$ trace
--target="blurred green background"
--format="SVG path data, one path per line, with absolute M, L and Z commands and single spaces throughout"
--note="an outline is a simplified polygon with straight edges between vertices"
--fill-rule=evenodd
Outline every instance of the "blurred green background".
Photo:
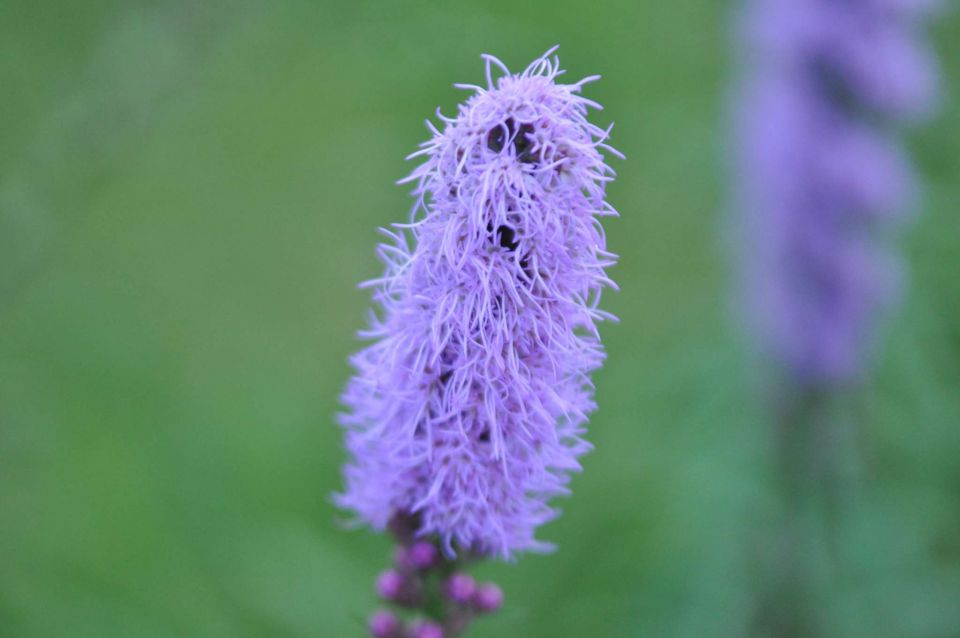
M 482 80 L 481 52 L 491 52 L 518 69 L 556 42 L 569 76 L 605 75 L 587 94 L 607 107 L 594 121 L 617 121 L 613 143 L 627 155 L 609 199 L 624 215 L 607 223 L 611 247 L 623 260 L 611 273 L 623 288 L 604 303 L 623 322 L 603 328 L 610 361 L 596 376 L 600 409 L 591 423 L 592 452 L 560 519 L 542 531 L 561 551 L 479 570 L 505 586 L 507 609 L 473 628 L 475 637 L 744 636 L 757 601 L 756 549 L 771 508 L 767 434 L 731 314 L 728 257 L 724 244 L 724 114 L 729 73 L 728 2 L 692 0 L 661 2 L 166 2 L 0 2 L 0 534 L 0 635 L 6 637 L 361 636 L 363 618 L 375 606 L 371 581 L 390 555 L 387 538 L 340 529 L 328 495 L 340 485 L 341 434 L 332 420 L 369 299 L 355 284 L 380 272 L 373 251 L 378 226 L 405 219 L 411 200 L 394 182 L 413 168 L 402 160 L 428 133 L 421 122 L 439 105 L 449 114 L 464 95 L 450 84 Z M 960 179 L 960 19 L 945 13 L 932 25 L 944 66 L 946 104 L 935 124 L 910 137 L 926 185 L 923 210 L 904 238 L 912 283 L 903 308 L 891 323 L 871 390 L 859 402 L 864 490 L 842 521 L 846 565 L 824 601 L 839 636 L 960 636 Z

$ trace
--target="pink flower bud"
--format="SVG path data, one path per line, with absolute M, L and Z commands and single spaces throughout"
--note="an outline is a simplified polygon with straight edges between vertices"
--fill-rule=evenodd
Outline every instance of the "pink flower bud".
M 424 621 L 417 624 L 410 633 L 411 638 L 444 638 L 444 633 L 442 627 L 433 622 L 428 621 Z
M 447 597 L 454 602 L 461 604 L 469 604 L 475 592 L 476 588 L 475 582 L 473 578 L 467 574 L 458 572 L 453 574 L 446 582 L 444 590 Z
M 492 582 L 483 584 L 476 588 L 471 602 L 475 610 L 482 613 L 490 613 L 499 610 L 503 602 L 503 592 L 499 586 Z
M 370 633 L 373 638 L 400 638 L 402 627 L 400 621 L 391 612 L 384 610 L 380 610 L 371 616 L 368 623 L 368 628 Z
M 439 557 L 439 553 L 436 547 L 432 543 L 425 541 L 418 541 L 408 548 L 406 556 L 408 564 L 414 568 L 423 570 L 431 568 L 436 564 Z
M 381 572 L 376 581 L 376 590 L 378 595 L 385 600 L 390 601 L 396 601 L 402 597 L 405 587 L 405 578 L 398 572 L 392 569 Z

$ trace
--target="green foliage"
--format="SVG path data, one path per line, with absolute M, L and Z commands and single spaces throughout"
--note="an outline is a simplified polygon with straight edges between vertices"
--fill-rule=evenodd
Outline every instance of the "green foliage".
M 613 273 L 623 290 L 605 303 L 623 322 L 604 328 L 610 361 L 596 379 L 600 408 L 590 428 L 595 445 L 561 519 L 543 531 L 561 551 L 480 570 L 505 585 L 506 610 L 478 624 L 471 636 L 737 636 L 745 634 L 756 602 L 754 551 L 772 504 L 767 434 L 729 313 L 723 179 L 727 4 L 708 0 L 660 2 L 533 2 L 47 3 L 11 0 L 0 5 L 0 423 L 0 635 L 14 637 L 361 636 L 363 617 L 373 608 L 372 577 L 387 560 L 387 539 L 341 529 L 327 495 L 339 486 L 340 433 L 332 420 L 368 300 L 354 285 L 380 270 L 373 254 L 376 226 L 404 219 L 411 201 L 393 182 L 412 168 L 401 159 L 428 135 L 420 123 L 439 104 L 448 113 L 462 96 L 449 85 L 481 80 L 480 52 L 491 52 L 518 68 L 556 42 L 571 77 L 603 73 L 589 93 L 608 108 L 596 121 L 617 120 L 613 143 L 628 155 L 609 197 L 624 216 L 607 224 L 611 246 L 623 259 Z M 950 95 L 938 124 L 916 136 L 917 157 L 929 183 L 923 213 L 908 238 L 913 289 L 892 325 L 875 383 L 860 407 L 865 493 L 843 520 L 846 566 L 824 600 L 838 636 L 940 636 L 960 632 L 960 328 L 958 181 L 960 22 L 947 15 L 937 28 Z

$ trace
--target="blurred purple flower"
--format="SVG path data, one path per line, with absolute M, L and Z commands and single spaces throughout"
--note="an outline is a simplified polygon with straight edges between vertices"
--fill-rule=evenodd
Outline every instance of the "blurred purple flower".
M 935 4 L 930 0 L 752 0 L 743 17 L 748 73 L 739 99 L 738 120 L 740 205 L 745 211 L 744 261 L 749 307 L 765 350 L 789 369 L 794 377 L 809 383 L 840 383 L 856 379 L 863 371 L 864 355 L 879 312 L 896 296 L 900 270 L 881 237 L 911 201 L 913 188 L 911 171 L 897 138 L 897 127 L 930 111 L 936 99 L 936 64 L 918 33 L 919 21 Z
M 507 558 L 522 550 L 543 550 L 548 546 L 534 538 L 536 527 L 556 516 L 548 499 L 566 493 L 570 472 L 580 470 L 577 458 L 591 447 L 582 437 L 587 416 L 594 408 L 589 375 L 605 358 L 595 323 L 611 316 L 598 308 L 602 288 L 613 285 L 603 270 L 616 260 L 605 248 L 605 235 L 598 218 L 617 213 L 605 200 L 605 186 L 615 173 L 604 163 L 603 150 L 619 155 L 604 143 L 610 133 L 587 122 L 587 108 L 600 106 L 580 95 L 582 86 L 597 77 L 566 85 L 555 82 L 561 71 L 551 49 L 516 76 L 494 57 L 486 55 L 486 87 L 456 85 L 475 91 L 452 119 L 437 114 L 445 124 L 442 131 L 427 123 L 434 136 L 410 157 L 424 156 L 427 160 L 403 182 L 414 182 L 416 202 L 409 222 L 383 232 L 392 240 L 378 248 L 387 269 L 381 278 L 367 283 L 381 309 L 364 335 L 376 341 L 351 359 L 357 371 L 344 392 L 346 443 L 352 458 L 344 469 L 346 488 L 335 500 L 374 528 L 383 529 L 394 516 L 415 516 L 418 535 L 437 535 L 449 556 L 459 549 Z M 494 80 L 494 66 L 506 74 Z

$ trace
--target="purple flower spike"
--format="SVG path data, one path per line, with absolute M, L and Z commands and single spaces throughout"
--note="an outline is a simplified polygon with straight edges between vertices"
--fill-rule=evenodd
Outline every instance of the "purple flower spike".
M 402 635 L 402 625 L 395 615 L 388 611 L 384 610 L 380 610 L 372 615 L 369 621 L 368 626 L 369 632 L 373 638 L 400 638 Z
M 601 152 L 618 153 L 605 144 L 609 132 L 586 121 L 588 108 L 600 106 L 579 94 L 591 77 L 572 84 L 558 84 L 559 63 L 550 50 L 519 74 L 511 74 L 498 59 L 486 55 L 486 86 L 460 86 L 474 91 L 452 119 L 441 116 L 442 130 L 427 123 L 434 136 L 415 154 L 426 159 L 405 181 L 414 183 L 416 203 L 409 224 L 398 224 L 378 251 L 387 267 L 382 277 L 367 283 L 380 309 L 364 334 L 375 342 L 350 359 L 357 371 L 344 392 L 346 444 L 352 458 L 344 469 L 346 489 L 336 497 L 339 505 L 378 530 L 403 515 L 416 520 L 418 535 L 437 535 L 448 557 L 459 550 L 511 559 L 519 551 L 550 549 L 535 538 L 535 529 L 556 516 L 549 499 L 568 493 L 569 474 L 581 469 L 577 459 L 591 447 L 582 437 L 589 413 L 595 408 L 589 376 L 605 359 L 596 324 L 612 316 L 598 308 L 602 289 L 613 284 L 604 271 L 616 258 L 606 250 L 601 217 L 617 213 L 605 200 L 605 185 L 614 178 Z
M 474 593 L 472 600 L 472 604 L 475 610 L 482 613 L 491 613 L 499 610 L 503 603 L 503 593 L 500 587 L 494 583 L 486 583 L 479 586 Z
M 745 214 L 745 282 L 750 310 L 763 350 L 801 382 L 810 385 L 843 385 L 863 376 L 866 351 L 879 314 L 896 298 L 899 278 L 895 257 L 879 239 L 910 202 L 913 189 L 911 170 L 900 144 L 898 130 L 910 120 L 929 111 L 936 98 L 936 65 L 920 37 L 917 21 L 931 9 L 932 0 L 753 0 L 747 7 L 744 24 L 750 62 L 739 110 L 739 203 Z
M 474 579 L 466 573 L 454 573 L 446 582 L 444 590 L 446 595 L 450 600 L 459 604 L 466 604 L 470 603 L 476 590 L 476 585 Z

